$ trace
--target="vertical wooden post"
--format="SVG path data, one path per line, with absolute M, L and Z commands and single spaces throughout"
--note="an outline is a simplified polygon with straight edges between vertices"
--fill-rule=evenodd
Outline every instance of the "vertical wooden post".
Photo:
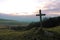
M 39 10 L 39 14 L 35 15 L 40 17 L 40 27 L 41 28 L 37 29 L 42 31 L 42 27 L 43 29 L 42 24 L 42 16 L 45 16 L 45 14 L 43 14 L 42 15 L 41 10 Z

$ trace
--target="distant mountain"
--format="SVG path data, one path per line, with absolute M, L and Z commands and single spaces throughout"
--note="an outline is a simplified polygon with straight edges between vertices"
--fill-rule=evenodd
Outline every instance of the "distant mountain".
M 0 25 L 28 25 L 30 23 L 25 22 L 21 22 L 13 20 L 1 19 L 0 20 Z
M 26 16 L 14 16 L 6 14 L 4 14 L 0 13 L 0 19 L 3 19 L 14 20 L 22 22 L 34 22 L 39 21 L 39 17 L 35 16 L 36 15 Z

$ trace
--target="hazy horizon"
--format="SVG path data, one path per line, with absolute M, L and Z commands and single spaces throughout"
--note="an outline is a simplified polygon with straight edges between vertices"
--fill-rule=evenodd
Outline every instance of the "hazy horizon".
M 15 16 L 17 15 L 14 16 L 6 14 L 0 14 L 0 19 L 5 19 L 14 20 L 22 22 L 36 22 L 40 20 L 39 17 L 40 16 L 33 15 L 29 15 L 25 16 L 27 15 L 23 16 L 22 15 L 20 16 Z M 50 17 L 54 17 L 55 16 L 56 17 L 58 15 L 51 15 L 49 16 L 47 15 L 42 18 L 47 17 L 47 18 Z

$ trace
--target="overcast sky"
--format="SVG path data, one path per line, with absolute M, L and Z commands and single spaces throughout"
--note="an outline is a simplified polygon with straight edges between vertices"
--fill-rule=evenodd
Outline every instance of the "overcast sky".
M 17 15 L 15 14 L 20 15 L 32 15 L 37 14 L 35 12 L 39 13 L 38 12 L 38 10 L 41 9 L 43 10 L 42 13 L 47 13 L 45 14 L 50 15 L 55 14 L 53 15 L 57 14 L 55 15 L 60 15 L 60 0 L 0 0 L 0 13 L 10 14 L 13 15 Z

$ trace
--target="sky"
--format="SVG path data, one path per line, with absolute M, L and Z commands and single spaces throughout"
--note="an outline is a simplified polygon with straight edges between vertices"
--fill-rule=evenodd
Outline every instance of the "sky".
M 43 10 L 42 11 L 42 13 L 46 13 L 48 15 L 60 15 L 60 0 L 0 0 L 0 13 L 12 15 L 34 15 L 38 13 L 39 9 Z

